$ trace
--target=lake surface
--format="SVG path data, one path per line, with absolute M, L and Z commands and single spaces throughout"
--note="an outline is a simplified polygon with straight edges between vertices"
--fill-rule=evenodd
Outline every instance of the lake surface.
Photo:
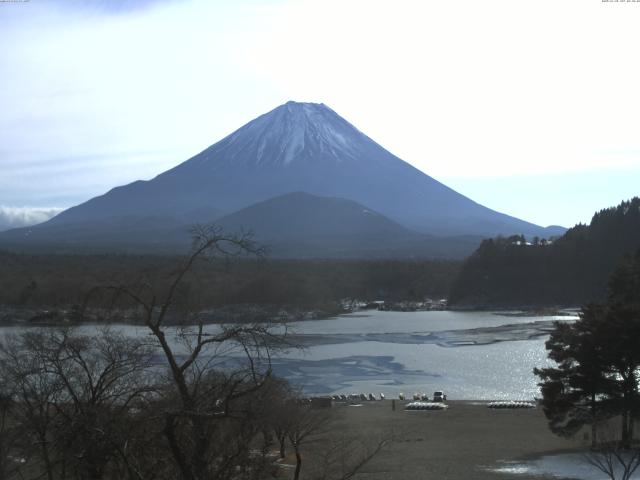
M 486 312 L 455 312 L 451 311 L 397 312 L 365 311 L 324 320 L 295 322 L 288 325 L 290 340 L 305 347 L 278 353 L 272 360 L 275 373 L 288 379 L 307 394 L 372 393 L 395 397 L 401 392 L 410 395 L 417 391 L 432 394 L 434 390 L 444 390 L 451 399 L 493 400 L 498 399 L 531 400 L 539 394 L 532 368 L 548 365 L 544 343 L 554 320 L 574 320 L 576 316 L 511 316 Z M 148 335 L 144 327 L 115 325 L 117 329 L 131 336 Z M 21 327 L 3 327 L 1 333 L 19 332 Z M 96 326 L 82 326 L 81 330 L 91 332 Z M 216 326 L 207 326 L 212 332 Z
M 539 394 L 536 377 L 532 373 L 533 368 L 548 365 L 544 344 L 554 320 L 575 320 L 576 316 L 507 316 L 484 312 L 429 311 L 425 312 L 390 312 L 371 311 L 341 316 L 328 320 L 299 322 L 291 324 L 295 339 L 306 347 L 301 351 L 294 350 L 275 359 L 274 366 L 276 371 L 302 387 L 305 392 L 325 394 L 363 392 L 383 393 L 394 398 L 401 392 L 410 395 L 415 392 L 424 392 L 430 395 L 436 390 L 444 390 L 451 399 L 476 399 L 480 400 L 509 399 L 531 400 Z

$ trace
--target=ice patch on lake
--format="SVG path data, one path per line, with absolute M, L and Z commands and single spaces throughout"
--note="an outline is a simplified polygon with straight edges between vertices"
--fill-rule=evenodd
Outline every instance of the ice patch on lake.
M 354 391 L 396 392 L 398 388 L 406 384 L 423 383 L 426 378 L 434 379 L 439 376 L 419 370 L 412 370 L 395 361 L 392 356 L 350 356 L 352 357 L 332 358 L 317 360 L 291 359 L 276 358 L 272 360 L 272 367 L 275 374 L 286 378 L 304 391 L 316 394 L 350 393 Z
M 536 321 L 527 323 L 521 323 L 466 329 L 447 330 L 441 331 L 368 333 L 295 334 L 289 336 L 292 343 L 306 346 L 328 344 L 338 344 L 368 341 L 384 343 L 409 344 L 435 344 L 442 347 L 457 347 L 473 345 L 485 345 L 494 343 L 527 340 L 548 335 L 553 327 L 553 321 Z

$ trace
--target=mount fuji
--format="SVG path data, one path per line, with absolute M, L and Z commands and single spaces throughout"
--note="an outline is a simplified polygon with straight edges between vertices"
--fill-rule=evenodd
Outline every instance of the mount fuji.
M 337 204 L 332 200 L 329 207 L 335 212 L 337 205 L 358 205 L 373 212 L 386 222 L 410 233 L 441 237 L 464 236 L 480 237 L 515 234 L 546 237 L 564 232 L 561 227 L 545 228 L 489 209 L 452 190 L 384 149 L 324 104 L 288 102 L 255 119 L 190 159 L 148 181 L 139 181 L 115 188 L 104 194 L 64 211 L 45 223 L 25 229 L 18 229 L 0 234 L 0 242 L 22 240 L 33 244 L 51 241 L 57 244 L 92 242 L 96 236 L 106 240 L 97 231 L 108 228 L 108 237 L 125 246 L 133 228 L 144 245 L 145 230 L 139 225 L 146 225 L 152 232 L 175 231 L 185 224 L 223 220 L 235 212 L 280 196 L 294 203 L 299 197 L 286 195 L 299 191 L 314 197 L 348 200 L 353 203 Z M 273 210 L 262 208 L 262 215 L 276 214 L 283 206 L 282 201 L 265 204 Z M 332 235 L 342 234 L 333 227 Z M 250 223 L 242 227 L 254 228 Z

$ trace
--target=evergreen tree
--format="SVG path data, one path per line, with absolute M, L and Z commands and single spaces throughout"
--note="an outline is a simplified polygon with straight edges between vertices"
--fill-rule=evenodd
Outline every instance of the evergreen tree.
M 607 344 L 606 354 L 613 376 L 616 378 L 614 396 L 622 423 L 621 429 L 623 446 L 628 449 L 633 439 L 634 434 L 633 429 L 635 421 L 640 415 L 640 250 L 633 256 L 627 258 L 612 275 L 605 319 L 606 328 L 601 335 L 601 341 Z
M 572 436 L 585 425 L 592 425 L 592 442 L 595 447 L 597 423 L 603 419 L 619 416 L 621 421 L 621 446 L 629 449 L 634 439 L 633 425 L 640 415 L 640 307 L 640 251 L 633 257 L 627 258 L 611 277 L 609 295 L 606 303 L 602 305 L 591 304 L 583 308 L 579 320 L 573 323 L 556 322 L 555 328 L 546 344 L 550 359 L 557 363 L 557 367 L 537 369 L 533 372 L 540 377 L 544 411 L 553 432 L 565 436 Z
M 607 376 L 607 369 L 599 342 L 599 336 L 603 307 L 590 305 L 583 309 L 580 320 L 573 324 L 557 322 L 555 328 L 546 344 L 549 357 L 559 365 L 555 368 L 534 369 L 534 373 L 542 379 L 540 385 L 543 396 L 542 405 L 551 430 L 558 435 L 571 437 L 586 425 L 591 425 L 593 447 L 597 440 L 597 423 L 612 414 L 610 402 L 601 393 L 611 391 L 612 385 Z

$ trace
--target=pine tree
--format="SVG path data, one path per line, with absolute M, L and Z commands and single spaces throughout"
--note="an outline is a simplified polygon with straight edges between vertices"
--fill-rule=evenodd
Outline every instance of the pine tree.
M 640 250 L 636 255 L 625 259 L 611 277 L 607 302 L 601 305 L 591 304 L 583 308 L 579 320 L 573 323 L 556 322 L 555 328 L 546 344 L 549 358 L 557 363 L 557 367 L 533 370 L 541 379 L 540 385 L 543 396 L 542 404 L 551 430 L 558 435 L 572 436 L 585 425 L 591 425 L 593 447 L 597 443 L 596 434 L 598 421 L 619 415 L 621 422 L 621 447 L 630 448 L 634 438 L 633 425 L 640 415 Z

